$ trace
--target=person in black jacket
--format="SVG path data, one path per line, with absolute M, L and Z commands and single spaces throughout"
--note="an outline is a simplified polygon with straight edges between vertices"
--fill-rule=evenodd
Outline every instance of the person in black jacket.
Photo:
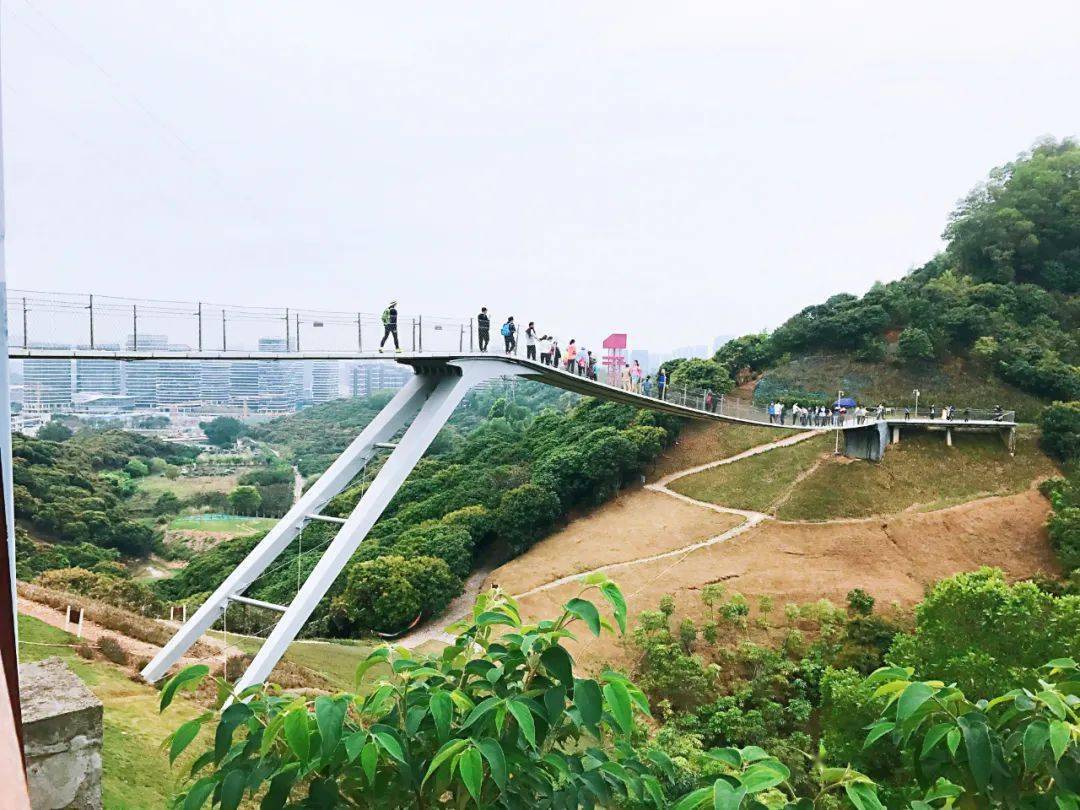
M 479 349 L 482 352 L 486 352 L 488 347 L 490 336 L 490 319 L 487 313 L 487 307 L 482 307 L 480 313 L 477 317 L 477 325 Z

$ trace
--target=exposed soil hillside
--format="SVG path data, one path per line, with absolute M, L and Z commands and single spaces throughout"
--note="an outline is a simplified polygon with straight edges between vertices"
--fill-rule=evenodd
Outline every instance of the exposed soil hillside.
M 761 513 L 741 513 L 747 521 L 732 528 L 729 520 L 716 528 L 716 534 L 702 542 L 699 533 L 677 534 L 694 512 L 725 511 L 722 505 L 700 503 L 656 484 L 649 489 L 628 491 L 585 521 L 576 521 L 514 561 L 495 570 L 488 580 L 519 596 L 523 611 L 533 619 L 550 615 L 581 589 L 575 575 L 603 567 L 624 589 L 632 617 L 643 610 L 655 608 L 663 595 L 672 594 L 682 615 L 693 615 L 701 603 L 694 592 L 711 583 L 723 583 L 749 597 L 769 595 L 778 603 L 814 601 L 823 598 L 841 602 L 850 588 L 862 587 L 883 603 L 910 605 L 921 599 L 926 586 L 936 579 L 984 565 L 998 566 L 1014 579 L 1059 572 L 1044 527 L 1050 504 L 1034 489 L 976 500 L 932 511 L 909 510 L 888 516 L 813 523 L 779 521 Z M 612 638 L 579 641 L 578 653 L 585 665 L 621 657 L 620 643 Z M 812 440 L 755 455 L 719 469 L 752 462 L 760 466 L 773 452 L 813 447 Z M 697 467 L 701 457 L 693 450 L 690 457 Z M 868 462 L 857 462 L 873 475 Z M 644 526 L 634 518 L 646 515 Z

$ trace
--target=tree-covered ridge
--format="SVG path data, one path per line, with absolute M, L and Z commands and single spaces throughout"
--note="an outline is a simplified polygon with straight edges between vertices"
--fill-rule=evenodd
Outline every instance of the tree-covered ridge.
M 498 396 L 472 430 L 462 436 L 455 428 L 439 453 L 424 458 L 398 492 L 316 614 L 308 630 L 316 634 L 354 635 L 373 630 L 391 632 L 405 628 L 418 614 L 435 615 L 459 592 L 479 553 L 498 559 L 520 554 L 552 529 L 556 522 L 574 508 L 601 503 L 636 476 L 678 432 L 678 420 L 625 406 L 588 399 L 566 410 L 548 408 L 535 415 L 528 406 Z M 250 595 L 273 602 L 287 602 L 295 592 L 297 580 L 317 564 L 319 549 L 333 537 L 334 528 L 322 523 L 309 524 L 275 566 L 249 588 Z M 192 561 L 187 568 L 157 586 L 165 598 L 196 598 L 222 581 L 251 546 L 255 539 L 221 545 Z M 347 516 L 374 478 L 370 470 L 327 505 L 326 515 Z M 320 456 L 321 419 L 302 429 L 294 422 L 293 446 Z M 485 396 L 468 410 L 475 413 L 491 392 L 480 392 Z
M 155 536 L 150 528 L 129 518 L 124 504 L 126 469 L 133 462 L 145 467 L 155 458 L 165 463 L 189 459 L 194 453 L 186 448 L 120 431 L 81 433 L 62 443 L 33 439 L 15 433 L 12 438 L 14 488 L 16 519 L 42 538 L 72 545 L 87 543 L 100 548 L 113 549 L 128 555 L 141 555 L 150 550 Z
M 365 397 L 336 400 L 315 405 L 250 428 L 252 438 L 285 448 L 304 476 L 322 473 L 390 400 L 394 392 L 382 391 Z M 529 413 L 537 413 L 543 408 L 576 401 L 576 397 L 539 383 L 514 381 L 497 383 L 469 392 L 429 451 L 428 456 L 438 454 L 450 446 L 454 438 L 475 428 L 491 413 L 491 409 L 497 401 L 504 400 L 503 409 L 520 418 Z
M 791 356 L 815 353 L 852 353 L 864 360 L 879 361 L 888 357 L 900 363 L 917 364 L 959 356 L 970 358 L 1016 387 L 1045 398 L 1074 399 L 1080 396 L 1080 299 L 1080 144 L 1071 140 L 1042 142 L 1014 161 L 996 170 L 954 210 L 945 233 L 947 249 L 902 279 L 886 284 L 878 283 L 862 297 L 842 293 L 799 312 L 772 333 L 745 336 L 729 342 L 715 356 L 733 377 L 744 370 L 763 371 Z

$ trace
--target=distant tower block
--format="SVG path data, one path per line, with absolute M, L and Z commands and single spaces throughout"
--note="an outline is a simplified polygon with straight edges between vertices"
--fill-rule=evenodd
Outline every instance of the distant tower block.
M 602 362 L 607 370 L 607 384 L 617 387 L 621 386 L 623 368 L 626 364 L 624 353 L 627 347 L 627 333 L 613 333 L 603 341 L 602 346 L 608 352 L 602 357 Z

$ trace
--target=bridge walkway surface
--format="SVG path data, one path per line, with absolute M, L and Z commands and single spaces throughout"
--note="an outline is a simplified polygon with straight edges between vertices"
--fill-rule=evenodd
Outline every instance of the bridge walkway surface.
M 786 415 L 787 422 L 779 423 L 762 408 L 717 394 L 711 408 L 706 407 L 707 392 L 675 385 L 668 387 L 662 398 L 657 391 L 650 395 L 595 380 L 513 354 L 457 352 L 290 351 L 285 352 L 247 351 L 97 350 L 61 347 L 53 348 L 32 348 L 10 347 L 8 356 L 13 359 L 52 359 L 146 361 L 309 361 L 332 360 L 359 361 L 394 361 L 424 373 L 444 367 L 459 368 L 463 360 L 505 364 L 507 372 L 494 376 L 514 376 L 539 381 L 574 393 L 689 418 L 755 425 L 790 431 L 864 430 L 879 421 L 910 426 L 944 426 L 995 429 L 1010 428 L 1016 425 L 1014 412 L 1005 412 L 999 417 L 986 410 L 972 411 L 975 418 L 946 420 L 921 417 L 904 418 L 902 414 L 891 412 L 881 421 L 870 415 L 861 422 L 849 414 L 843 424 L 807 425 L 790 423 L 790 410 Z

